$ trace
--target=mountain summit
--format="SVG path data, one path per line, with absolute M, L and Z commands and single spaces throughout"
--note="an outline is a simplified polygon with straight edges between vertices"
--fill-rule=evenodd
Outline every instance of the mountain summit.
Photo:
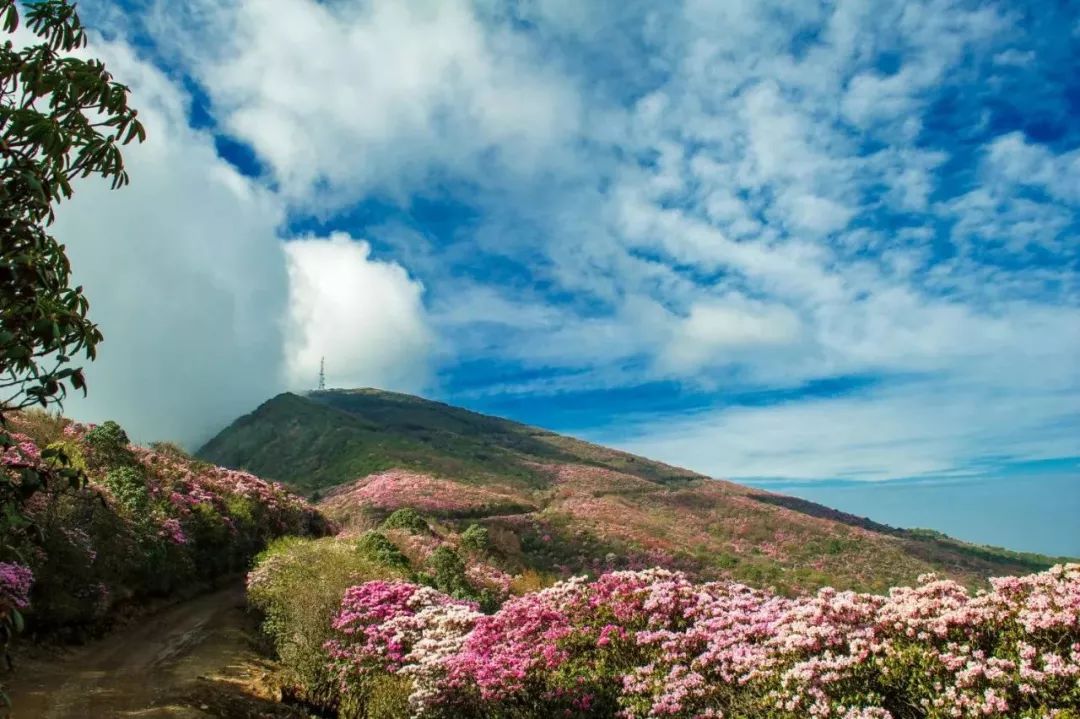
M 199 451 L 200 458 L 222 465 L 242 468 L 321 498 L 324 510 L 348 527 L 367 528 L 398 508 L 408 507 L 448 527 L 474 522 L 485 528 L 502 552 L 526 568 L 558 573 L 650 565 L 680 568 L 706 578 L 725 577 L 797 590 L 827 585 L 875 590 L 912 582 L 921 573 L 937 571 L 973 584 L 988 576 L 1032 572 L 1052 565 L 1051 558 L 961 543 L 934 532 L 893 528 L 799 499 L 739 485 L 519 423 L 412 396 L 371 389 L 279 394 L 226 428 Z

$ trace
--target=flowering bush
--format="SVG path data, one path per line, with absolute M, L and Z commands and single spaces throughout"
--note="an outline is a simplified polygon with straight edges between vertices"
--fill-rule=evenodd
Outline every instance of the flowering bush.
M 45 421 L 39 415 L 15 415 L 9 419 L 13 432 L 14 444 L 4 449 L 0 467 L 8 482 L 23 482 L 24 468 L 41 466 L 47 448 L 61 447 L 74 465 L 85 471 L 89 481 L 81 486 L 39 483 L 20 504 L 19 511 L 36 529 L 31 533 L 0 528 L 3 550 L 0 568 L 25 565 L 35 578 L 28 600 L 27 617 L 35 631 L 95 632 L 109 617 L 118 603 L 195 587 L 225 573 L 241 570 L 269 539 L 284 533 L 297 534 L 322 531 L 320 516 L 308 504 L 280 486 L 245 473 L 209 466 L 162 445 L 161 451 L 131 445 L 124 430 L 113 422 L 91 428 L 56 417 Z M 26 606 L 11 570 L 4 570 L 0 582 L 13 580 L 0 589 L 12 609 Z M 3 564 L 19 557 L 20 565 Z M 0 612 L 6 600 L 0 595 Z
M 461 651 L 462 642 L 481 615 L 471 603 L 453 599 L 431 588 L 400 581 L 377 580 L 349 588 L 345 593 L 340 611 L 331 624 L 338 637 L 327 641 L 326 648 L 334 662 L 342 693 L 354 699 L 361 698 L 370 691 L 370 681 L 385 673 L 400 673 L 410 678 L 417 688 L 410 696 L 409 703 L 414 710 L 420 712 L 437 696 L 436 686 L 446 678 L 445 660 Z
M 331 625 L 348 587 L 381 577 L 398 578 L 405 576 L 401 570 L 382 563 L 358 547 L 355 542 L 339 538 L 309 539 L 289 537 L 273 541 L 259 556 L 247 579 L 249 602 L 264 615 L 263 628 L 270 637 L 285 670 L 286 693 L 308 703 L 338 709 L 343 697 L 337 672 L 332 669 L 330 656 L 323 644 L 334 636 Z
M 430 515 L 463 517 L 524 511 L 535 508 L 521 493 L 508 488 L 491 488 L 471 485 L 403 470 L 392 470 L 371 475 L 331 491 L 322 502 L 325 511 L 336 518 L 345 519 L 359 507 L 371 507 L 383 510 L 393 510 L 403 507 L 410 507 Z
M 788 598 L 733 583 L 696 584 L 680 573 L 661 570 L 610 573 L 590 582 L 579 577 L 510 601 L 489 617 L 436 591 L 404 582 L 373 581 L 347 589 L 328 646 L 344 694 L 360 690 L 373 675 L 390 674 L 411 680 L 410 706 L 414 716 L 468 716 L 725 717 L 891 719 L 962 717 L 1077 717 L 1080 710 L 1080 564 L 1022 577 L 993 580 L 992 589 L 973 594 L 957 583 L 926 576 L 914 587 L 895 588 L 886 596 L 823 589 L 814 595 Z
M 29 604 L 29 596 L 34 577 L 32 571 L 27 567 L 21 564 L 15 563 L 0 562 L 0 614 L 5 615 L 14 610 L 25 609 Z

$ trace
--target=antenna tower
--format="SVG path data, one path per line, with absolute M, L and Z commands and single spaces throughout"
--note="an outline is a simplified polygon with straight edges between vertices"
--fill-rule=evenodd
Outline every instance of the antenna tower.
M 325 357 L 322 357 L 320 361 L 320 367 L 318 381 L 318 390 L 323 392 L 326 388 L 325 379 Z

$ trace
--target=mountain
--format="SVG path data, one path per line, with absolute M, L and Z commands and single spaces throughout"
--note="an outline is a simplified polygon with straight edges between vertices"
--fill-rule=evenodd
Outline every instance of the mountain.
M 473 521 L 485 527 L 507 566 L 554 573 L 661 564 L 706 578 L 725 577 L 792 590 L 828 585 L 874 591 L 913 582 L 920 573 L 937 572 L 977 585 L 984 577 L 1040 571 L 1057 561 L 1048 557 L 962 543 L 935 532 L 893 528 L 799 499 L 727 482 L 534 427 L 411 396 L 371 389 L 279 394 L 226 428 L 197 453 L 202 459 L 274 479 L 322 500 L 322 509 L 350 529 L 369 529 L 398 507 L 414 507 L 450 535 Z
M 276 396 L 211 439 L 198 453 L 201 458 L 228 466 L 240 466 L 308 492 L 332 487 L 384 469 L 405 468 L 473 482 L 507 482 L 525 487 L 544 487 L 547 481 L 542 466 L 551 464 L 582 463 L 627 472 L 662 485 L 702 478 L 698 474 L 526 425 L 407 395 L 371 389 L 317 391 L 304 396 L 288 393 Z

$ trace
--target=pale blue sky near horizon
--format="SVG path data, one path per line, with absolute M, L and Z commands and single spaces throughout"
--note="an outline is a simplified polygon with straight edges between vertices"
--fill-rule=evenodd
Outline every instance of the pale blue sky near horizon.
M 1074 468 L 1028 474 L 935 478 L 902 479 L 883 482 L 795 482 L 779 480 L 743 481 L 752 486 L 795 496 L 896 527 L 933 529 L 965 541 L 1080 560 L 1080 469 Z

